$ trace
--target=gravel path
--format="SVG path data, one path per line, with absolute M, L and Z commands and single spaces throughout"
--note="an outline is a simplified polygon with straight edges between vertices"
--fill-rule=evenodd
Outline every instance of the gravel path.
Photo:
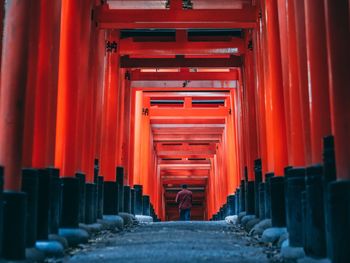
M 263 252 L 264 249 L 255 243 L 236 227 L 228 225 L 224 222 L 205 222 L 194 221 L 190 222 L 165 222 L 144 224 L 120 233 L 109 234 L 82 249 L 74 254 L 67 262 L 98 262 L 102 263 L 111 262 L 173 263 L 182 262 L 269 262 L 266 256 Z

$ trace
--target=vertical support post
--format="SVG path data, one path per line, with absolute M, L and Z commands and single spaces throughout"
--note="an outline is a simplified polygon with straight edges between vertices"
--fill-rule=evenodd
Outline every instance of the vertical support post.
M 330 135 L 331 131 L 330 102 L 329 97 L 329 84 L 327 58 L 327 49 L 325 23 L 324 10 L 324 3 L 321 1 L 309 0 L 305 0 L 305 7 L 306 45 L 307 55 L 308 75 L 309 105 L 311 129 L 312 161 L 312 163 L 320 163 L 322 160 L 322 141 L 323 137 Z
M 107 47 L 106 60 L 106 72 L 104 98 L 104 106 L 102 120 L 102 130 L 101 153 L 101 173 L 104 177 L 105 181 L 115 181 L 116 154 L 117 132 L 117 127 L 118 123 L 116 121 L 118 114 L 117 109 L 118 111 L 118 95 L 119 57 L 118 47 L 119 35 L 119 31 L 114 30 L 110 31 L 107 31 L 106 42 Z M 115 50 L 113 47 L 117 45 Z
M 266 103 L 267 127 L 268 149 L 272 158 L 273 162 L 269 162 L 269 167 L 266 169 L 273 171 L 278 175 L 282 175 L 284 167 L 287 166 L 288 159 L 286 147 L 287 143 L 286 134 L 285 118 L 283 102 L 283 91 L 280 87 L 282 86 L 281 56 L 279 34 L 277 5 L 276 0 L 266 0 L 263 15 L 264 19 L 264 23 L 266 26 L 266 57 L 268 53 L 268 56 L 266 60 L 267 64 L 265 69 L 266 71 L 265 96 Z

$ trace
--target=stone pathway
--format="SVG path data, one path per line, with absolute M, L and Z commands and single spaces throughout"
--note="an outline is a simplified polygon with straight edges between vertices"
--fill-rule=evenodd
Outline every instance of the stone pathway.
M 216 222 L 205 222 L 193 221 L 191 222 L 167 222 L 143 224 L 119 233 L 110 233 L 106 236 L 95 241 L 89 245 L 78 251 L 70 258 L 64 261 L 67 262 L 101 263 L 112 262 L 172 263 L 183 262 L 248 262 L 269 262 L 263 248 L 246 235 L 235 226 L 229 225 L 222 221 Z

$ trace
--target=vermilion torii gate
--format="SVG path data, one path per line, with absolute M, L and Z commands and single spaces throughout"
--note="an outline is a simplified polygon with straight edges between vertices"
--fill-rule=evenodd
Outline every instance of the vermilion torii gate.
M 225 202 L 228 195 L 248 190 L 256 197 L 260 180 L 269 185 L 266 174 L 273 174 L 288 182 L 294 175 L 303 181 L 315 164 L 323 164 L 326 207 L 324 220 L 330 227 L 327 231 L 328 254 L 314 255 L 331 257 L 335 263 L 348 258 L 346 246 L 350 233 L 343 236 L 337 225 L 348 226 L 350 164 L 349 159 L 349 60 L 349 0 L 265 0 L 251 1 L 233 0 L 230 6 L 226 1 L 215 1 L 223 7 L 212 9 L 206 0 L 191 9 L 183 8 L 183 0 L 171 0 L 169 8 L 150 9 L 148 1 L 138 1 L 139 8 L 120 9 L 120 0 L 98 1 L 41 0 L 37 1 L 0 1 L 1 59 L 0 114 L 0 164 L 3 168 L 5 204 L 2 240 L 3 256 L 9 259 L 24 258 L 24 248 L 33 245 L 24 239 L 26 213 L 38 213 L 48 225 L 52 225 L 51 206 L 32 205 L 32 193 L 26 188 L 21 169 L 28 168 L 38 182 L 38 194 L 44 178 L 61 178 L 62 202 L 60 228 L 77 228 L 83 217 L 86 222 L 96 221 L 98 207 L 89 199 L 81 210 L 81 186 L 91 195 L 103 179 L 105 192 L 105 213 L 116 214 L 121 211 L 114 204 L 120 201 L 123 183 L 138 190 L 142 184 L 144 195 L 149 195 L 156 214 L 164 220 L 175 218 L 177 211 L 173 201 L 175 192 L 183 182 L 193 187 L 196 203 L 194 217 L 201 220 L 211 218 Z M 287 227 L 293 240 L 294 233 L 290 226 L 292 221 L 298 228 L 301 224 L 287 214 Z M 258 216 L 259 199 L 255 199 L 254 213 Z M 80 210 L 93 215 L 81 217 Z M 34 242 L 40 235 L 30 233 Z M 287 211 L 294 207 L 287 201 Z M 324 235 L 326 229 L 317 229 Z

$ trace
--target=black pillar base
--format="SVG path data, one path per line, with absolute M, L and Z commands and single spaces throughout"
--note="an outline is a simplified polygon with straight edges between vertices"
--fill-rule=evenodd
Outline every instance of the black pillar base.
M 47 169 L 39 169 L 38 172 L 39 183 L 38 188 L 38 203 L 37 226 L 37 239 L 40 240 L 48 240 L 49 222 L 50 194 L 51 196 L 50 192 L 51 180 L 50 175 Z
M 306 180 L 306 190 L 305 201 L 306 209 L 304 229 L 305 239 L 304 247 L 306 254 L 311 256 L 318 257 L 326 257 L 327 255 L 326 239 L 325 234 L 324 205 L 323 184 L 323 169 L 321 165 L 315 165 L 307 168 L 306 173 L 307 173 Z
M 124 191 L 124 207 L 123 205 L 124 210 L 123 212 L 127 213 L 131 213 L 131 191 L 130 186 L 124 186 L 123 193 Z
M 50 194 L 50 198 L 49 219 L 49 233 L 54 234 L 58 234 L 59 227 L 60 223 L 60 218 L 61 196 L 61 181 L 59 177 L 59 169 L 49 167 L 51 168 L 47 168 L 48 172 L 49 172 L 51 180 Z
M 331 239 L 329 240 L 331 247 L 331 259 L 333 263 L 350 262 L 350 251 L 349 247 L 350 241 L 350 180 L 346 180 L 342 181 L 338 181 L 330 183 L 328 188 L 329 194 L 328 199 L 330 218 L 330 234 Z
M 290 246 L 297 247 L 303 247 L 303 230 L 304 232 L 302 221 L 303 215 L 301 199 L 302 201 L 302 192 L 305 191 L 305 168 L 292 168 L 287 171 L 287 178 L 286 201 L 287 216 L 286 220 L 289 236 L 289 241 Z
M 238 212 L 242 212 L 246 211 L 246 205 L 245 207 L 246 199 L 245 201 L 246 196 L 245 181 L 243 180 L 241 180 L 240 189 L 240 198 L 239 196 L 240 202 L 240 211 Z
M 150 197 L 147 195 L 143 195 L 142 198 L 143 215 L 150 216 Z
M 135 189 L 131 188 L 130 191 L 130 201 L 131 203 L 130 210 L 131 208 L 130 213 L 134 215 L 135 215 Z
M 231 195 L 227 196 L 227 214 L 228 216 L 235 215 L 235 195 Z
M 135 214 L 138 215 L 142 215 L 143 213 L 142 197 L 143 193 L 143 189 L 142 185 L 134 185 L 135 193 Z
M 26 224 L 27 197 L 25 193 L 21 192 L 16 192 L 6 191 L 3 193 L 4 207 L 4 217 L 3 240 L 3 258 L 10 260 L 21 260 L 25 259 L 26 237 L 25 239 Z
M 86 204 L 85 206 L 86 195 L 86 191 L 85 187 L 86 177 L 84 173 L 76 173 L 76 178 L 78 179 L 79 183 L 79 191 L 78 189 L 79 195 L 79 222 L 84 223 L 85 221 L 85 210 Z
M 240 190 L 238 187 L 235 192 L 235 215 L 238 215 L 240 211 L 240 198 L 239 200 L 240 196 Z
M 79 224 L 79 200 L 80 202 L 79 193 L 79 182 L 77 178 L 71 177 L 61 177 L 62 193 L 62 205 L 61 222 L 60 227 L 65 228 L 78 228 Z
M 30 248 L 35 246 L 35 244 L 37 237 L 37 225 L 38 203 L 38 193 L 39 185 L 38 170 L 36 169 L 26 168 L 22 170 L 22 192 L 27 193 L 27 210 L 26 225 L 30 227 L 26 227 L 26 247 Z
M 97 189 L 97 185 L 93 183 L 86 183 L 85 186 L 86 191 L 85 194 L 86 198 L 85 203 L 85 223 L 87 224 L 91 224 L 95 223 L 97 219 L 96 216 L 96 199 L 95 201 Z
M 265 218 L 271 219 L 271 195 L 270 184 L 270 180 L 273 176 L 274 178 L 274 173 L 266 173 L 265 176 Z
M 102 220 L 104 211 L 103 212 L 104 204 L 104 180 L 103 176 L 98 176 L 97 179 L 97 218 Z
M 255 213 L 256 217 L 260 217 L 260 197 L 259 186 L 262 181 L 262 163 L 261 159 L 258 159 L 254 161 L 254 167 L 255 177 L 254 184 L 255 202 Z
M 123 212 L 124 210 L 124 174 L 124 168 L 120 166 L 119 165 L 116 169 L 116 181 L 118 185 L 118 204 L 119 202 L 118 210 L 119 212 Z
M 104 200 L 103 213 L 106 215 L 117 215 L 119 211 L 118 194 L 118 186 L 116 182 L 110 181 L 105 181 L 104 184 Z
M 265 183 L 260 183 L 259 186 L 259 192 L 258 190 L 259 196 L 259 218 L 262 219 L 260 220 L 265 219 Z
M 249 181 L 246 186 L 246 204 L 245 204 L 247 215 L 255 215 L 255 195 L 254 191 L 255 189 L 255 185 L 254 181 Z
M 285 181 L 284 183 L 285 178 L 283 177 L 274 177 L 270 178 L 270 183 L 271 205 L 271 214 L 272 226 L 275 227 L 285 227 L 286 225 L 285 204 L 285 192 L 284 187 Z

